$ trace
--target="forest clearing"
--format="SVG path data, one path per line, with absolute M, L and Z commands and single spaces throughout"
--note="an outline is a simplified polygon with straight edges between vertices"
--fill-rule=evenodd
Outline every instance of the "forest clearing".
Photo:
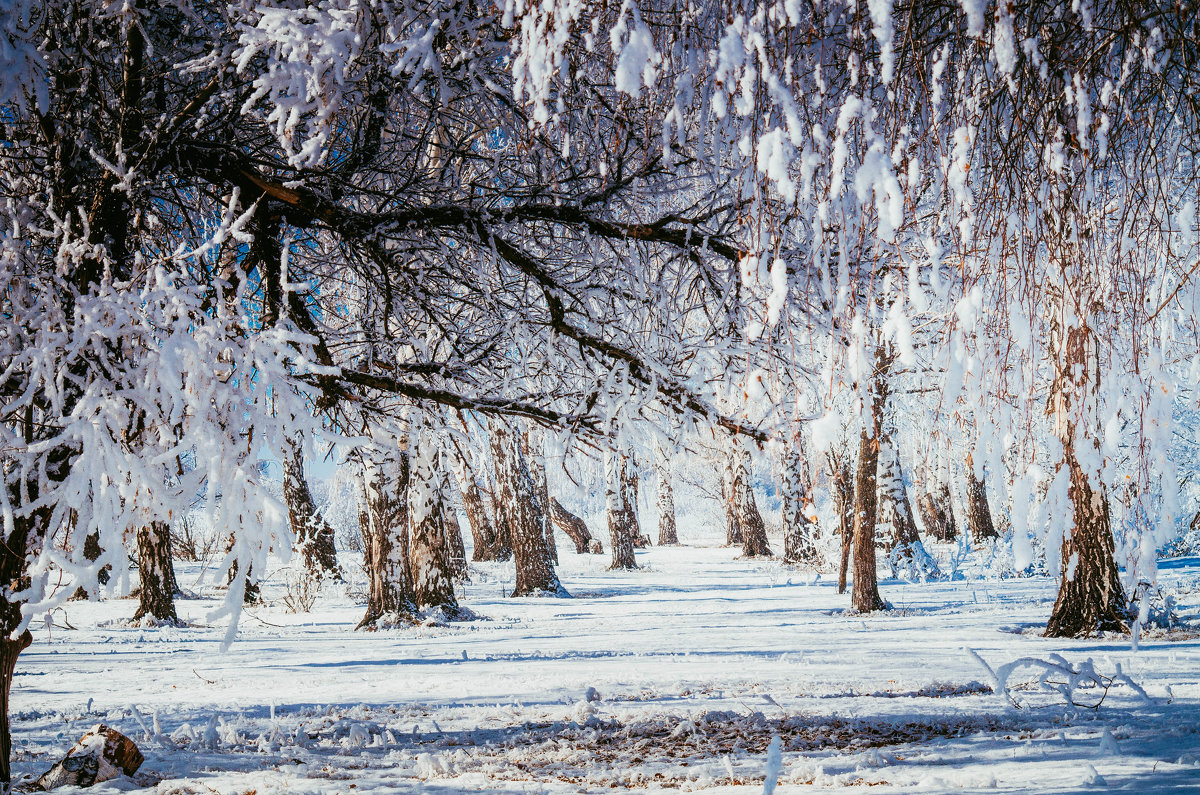
M 90 791 L 171 793 L 524 792 L 561 793 L 635 791 L 763 792 L 771 740 L 782 739 L 777 793 L 831 791 L 869 785 L 872 792 L 1195 792 L 1200 779 L 1200 559 L 1186 559 L 1162 578 L 1185 627 L 1144 637 L 1134 652 L 1127 636 L 1074 641 L 1040 637 L 1055 585 L 1045 577 L 914 583 L 884 580 L 880 589 L 895 609 L 869 616 L 847 615 L 833 580 L 774 561 L 742 561 L 716 537 L 684 531 L 683 540 L 705 546 L 658 547 L 638 554 L 639 571 L 609 572 L 604 557 L 566 553 L 560 567 L 573 599 L 507 600 L 512 565 L 475 563 L 462 603 L 479 615 L 475 621 L 373 633 L 353 632 L 362 608 L 336 593 L 323 594 L 310 614 L 290 614 L 278 600 L 286 588 L 280 581 L 263 585 L 268 605 L 248 609 L 238 639 L 226 654 L 214 654 L 225 627 L 204 622 L 217 599 L 177 600 L 184 627 L 143 628 L 119 622 L 133 606 L 129 600 L 70 603 L 64 615 L 76 629 L 39 630 L 26 677 L 18 675 L 13 693 L 17 773 L 41 774 L 87 726 L 105 720 L 137 740 L 148 758 L 134 780 L 120 778 Z M 1057 653 L 1074 666 L 1091 659 L 1102 676 L 1124 670 L 1146 695 L 1124 685 L 1079 688 L 1072 706 L 1058 690 L 1040 690 L 1034 667 L 1015 670 L 1003 696 L 972 650 L 994 668 L 1026 656 L 1048 661 Z M 197 571 L 180 567 L 184 582 Z
M 868 787 L 880 791 L 1199 791 L 1200 676 L 1200 0 L 0 0 L 0 793 L 68 788 L 157 793 L 763 791 Z

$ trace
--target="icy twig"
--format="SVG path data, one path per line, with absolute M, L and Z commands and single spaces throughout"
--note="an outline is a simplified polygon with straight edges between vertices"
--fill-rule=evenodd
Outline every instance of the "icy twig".
M 1023 657 L 993 669 L 975 650 L 967 649 L 968 653 L 985 668 L 993 680 L 993 688 L 996 693 L 1005 695 L 1016 709 L 1023 708 L 1008 688 L 1008 681 L 1016 670 L 1022 668 L 1031 668 L 1038 672 L 1038 686 L 1040 690 L 1059 693 L 1065 702 L 1077 707 L 1099 709 L 1113 686 L 1126 685 L 1147 704 L 1154 704 L 1153 700 L 1144 689 L 1131 679 L 1117 663 L 1115 673 L 1108 676 L 1097 671 L 1091 657 L 1074 665 L 1059 654 L 1051 654 L 1048 659 L 1032 657 Z

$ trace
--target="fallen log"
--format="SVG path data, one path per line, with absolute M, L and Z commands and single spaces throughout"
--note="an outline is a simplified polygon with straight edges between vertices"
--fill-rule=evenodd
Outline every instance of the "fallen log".
M 90 730 L 67 752 L 66 756 L 38 779 L 31 788 L 35 790 L 49 790 L 64 786 L 88 787 L 117 777 L 122 774 L 132 776 L 142 764 L 144 757 L 134 742 L 116 730 L 98 723 Z

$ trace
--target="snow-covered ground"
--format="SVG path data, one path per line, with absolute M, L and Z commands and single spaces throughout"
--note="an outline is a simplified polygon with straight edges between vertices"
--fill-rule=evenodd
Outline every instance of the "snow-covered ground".
M 363 610 L 342 590 L 325 592 L 311 614 L 289 615 L 278 602 L 247 610 L 238 640 L 223 654 L 224 620 L 207 621 L 218 596 L 196 581 L 197 571 L 180 568 L 180 583 L 210 597 L 177 602 L 188 628 L 130 628 L 119 623 L 134 611 L 133 601 L 71 602 L 55 619 L 76 629 L 35 627 L 36 643 L 22 655 L 12 696 L 16 774 L 39 775 L 90 725 L 105 720 L 136 739 L 147 757 L 139 777 L 100 785 L 89 792 L 140 790 L 160 793 L 601 792 L 616 789 L 762 793 L 770 741 L 780 735 L 783 751 L 778 793 L 874 785 L 872 792 L 1200 791 L 1200 640 L 1183 631 L 1131 645 L 1128 639 L 1060 641 L 1036 635 L 1052 604 L 1054 584 L 1044 579 L 916 584 L 884 581 L 881 590 L 896 610 L 866 617 L 846 615 L 834 582 L 772 562 L 737 560 L 738 551 L 712 545 L 640 551 L 638 572 L 607 572 L 608 556 L 575 555 L 562 544 L 560 575 L 574 599 L 505 599 L 512 567 L 474 564 L 463 602 L 481 617 L 473 622 L 368 633 L 351 631 Z M 1022 657 L 1060 654 L 1072 665 L 1091 658 L 1102 675 L 1124 670 L 1149 696 L 1118 683 L 1095 709 L 1066 704 L 1060 695 L 1037 690 L 1035 671 L 1020 669 L 1009 679 L 1010 695 L 993 693 L 990 674 L 968 649 L 994 667 Z M 1164 570 L 1163 581 L 1185 619 L 1200 608 L 1200 561 Z M 1090 688 L 1076 698 L 1094 703 L 1103 694 Z M 278 582 L 264 589 L 269 601 L 281 594 Z

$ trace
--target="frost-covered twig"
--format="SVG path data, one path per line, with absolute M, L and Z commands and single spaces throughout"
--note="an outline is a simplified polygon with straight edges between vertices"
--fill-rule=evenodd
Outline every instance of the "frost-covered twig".
M 1011 704 L 1019 710 L 1022 706 L 1013 695 L 1007 683 L 1017 669 L 1030 668 L 1038 672 L 1038 686 L 1040 690 L 1059 693 L 1065 702 L 1077 707 L 1098 709 L 1104 701 L 1110 689 L 1119 685 L 1126 685 L 1147 704 L 1154 703 L 1146 691 L 1129 677 L 1118 662 L 1114 674 L 1108 675 L 1098 673 L 1091 657 L 1074 665 L 1059 654 L 1051 654 L 1048 659 L 1024 657 L 994 668 L 973 650 L 967 648 L 968 652 L 992 677 L 994 691 L 1007 697 Z M 1091 691 L 1090 696 L 1080 691 Z

